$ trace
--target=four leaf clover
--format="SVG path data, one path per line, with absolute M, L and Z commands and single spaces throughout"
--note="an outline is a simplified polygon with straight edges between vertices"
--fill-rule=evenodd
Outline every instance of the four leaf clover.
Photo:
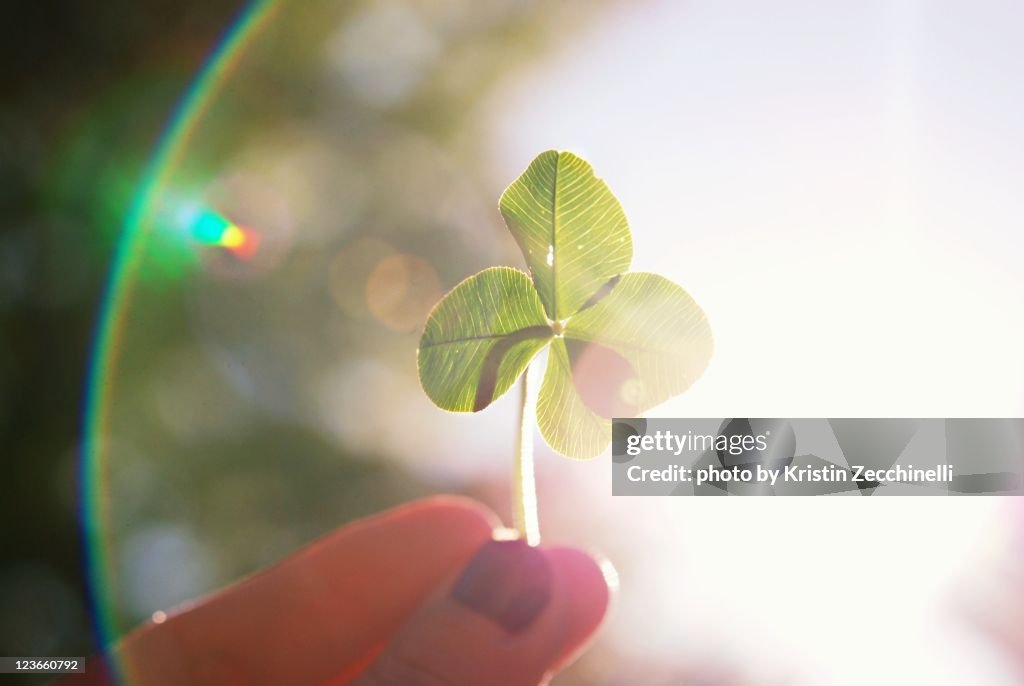
M 442 409 L 458 412 L 479 411 L 507 392 L 541 350 L 548 348 L 547 366 L 537 400 L 537 420 L 542 436 L 553 449 L 572 458 L 591 458 L 601 453 L 611 441 L 611 417 L 632 417 L 686 390 L 706 368 L 714 345 L 704 312 L 680 286 L 655 273 L 627 272 L 632 258 L 632 241 L 627 221 L 619 202 L 587 162 L 570 152 L 548 151 L 540 154 L 503 194 L 498 207 L 524 255 L 530 274 L 510 267 L 490 267 L 460 282 L 436 305 L 428 318 L 418 351 L 419 378 L 426 393 Z

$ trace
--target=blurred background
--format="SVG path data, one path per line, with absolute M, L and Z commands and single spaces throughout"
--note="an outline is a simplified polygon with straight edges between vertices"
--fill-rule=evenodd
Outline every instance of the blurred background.
M 426 312 L 449 287 L 485 266 L 523 262 L 495 207 L 501 190 L 544 148 L 570 149 L 588 158 L 622 201 L 633 230 L 636 269 L 659 271 L 684 286 L 707 311 L 718 345 L 709 370 L 690 392 L 656 410 L 659 416 L 1021 416 L 1024 406 L 1021 174 L 1024 58 L 1017 34 L 1024 10 L 1009 2 L 896 1 L 831 3 L 395 0 L 271 2 L 245 31 L 252 14 L 240 1 L 40 2 L 0 6 L 0 429 L 5 467 L 0 498 L 0 655 L 86 654 L 98 641 L 87 607 L 78 471 L 98 475 L 90 492 L 111 565 L 102 575 L 115 632 L 260 568 L 346 521 L 431 492 L 459 492 L 482 499 L 508 520 L 516 400 L 509 396 L 476 416 L 437 411 L 417 385 L 414 353 Z M 619 567 L 620 599 L 597 645 L 558 684 L 675 683 L 712 665 L 729 664 L 753 678 L 828 683 L 1011 684 L 1006 660 L 965 624 L 958 607 L 989 607 L 976 593 L 1004 563 L 1021 514 L 991 498 L 612 499 L 608 456 L 586 463 L 562 459 L 538 444 L 541 521 L 545 538 L 600 549 Z M 107 399 L 91 464 L 79 465 L 89 355 L 119 237 L 139 193 L 149 189 L 121 298 L 106 301 L 119 325 L 98 378 Z M 144 170 L 179 101 L 211 52 L 234 41 L 238 51 L 193 96 L 192 120 L 148 186 Z M 241 231 L 236 242 L 196 240 L 207 224 Z

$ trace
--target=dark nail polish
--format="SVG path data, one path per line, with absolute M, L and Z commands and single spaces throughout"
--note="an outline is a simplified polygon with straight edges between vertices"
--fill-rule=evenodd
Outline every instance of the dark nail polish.
M 549 562 L 542 551 L 528 545 L 522 540 L 491 541 L 484 545 L 470 562 L 453 588 L 452 595 L 455 600 L 495 621 L 511 634 L 519 633 L 527 628 L 550 602 L 553 577 Z

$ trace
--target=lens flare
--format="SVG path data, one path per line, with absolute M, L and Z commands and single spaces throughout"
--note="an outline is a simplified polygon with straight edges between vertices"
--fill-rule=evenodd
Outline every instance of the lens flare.
M 239 258 L 246 259 L 254 255 L 259 243 L 259 235 L 252 230 L 240 226 L 211 210 L 206 210 L 195 214 L 188 229 L 189 236 L 199 244 L 223 247 L 231 252 Z
M 132 288 L 137 279 L 147 236 L 172 172 L 180 162 L 187 142 L 212 100 L 237 65 L 246 48 L 282 5 L 281 0 L 254 0 L 247 4 L 224 34 L 177 105 L 144 171 L 131 207 L 123 222 L 97 324 L 87 383 L 80 470 L 81 508 L 81 525 L 86 547 L 92 619 L 103 651 L 118 684 L 140 683 L 110 650 L 124 629 L 115 610 L 116 569 L 109 520 L 109 468 L 107 453 L 109 409 L 113 397 L 120 339 Z M 205 211 L 195 213 L 192 236 L 211 236 L 211 244 L 220 245 L 242 257 L 252 254 L 258 242 L 254 233 Z M 193 208 L 180 206 L 188 215 Z

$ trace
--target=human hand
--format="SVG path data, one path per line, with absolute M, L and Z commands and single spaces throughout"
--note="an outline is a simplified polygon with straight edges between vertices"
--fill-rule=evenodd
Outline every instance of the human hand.
M 341 528 L 267 570 L 135 630 L 124 639 L 115 654 L 127 685 L 263 685 L 442 686 L 477 685 L 537 686 L 578 654 L 602 621 L 612 593 L 603 570 L 590 556 L 570 548 L 530 548 L 520 541 L 494 541 L 492 537 L 500 522 L 480 504 L 462 498 L 438 497 L 412 503 Z M 116 683 L 107 666 L 94 660 L 83 673 L 59 681 L 60 686 L 105 686 Z

